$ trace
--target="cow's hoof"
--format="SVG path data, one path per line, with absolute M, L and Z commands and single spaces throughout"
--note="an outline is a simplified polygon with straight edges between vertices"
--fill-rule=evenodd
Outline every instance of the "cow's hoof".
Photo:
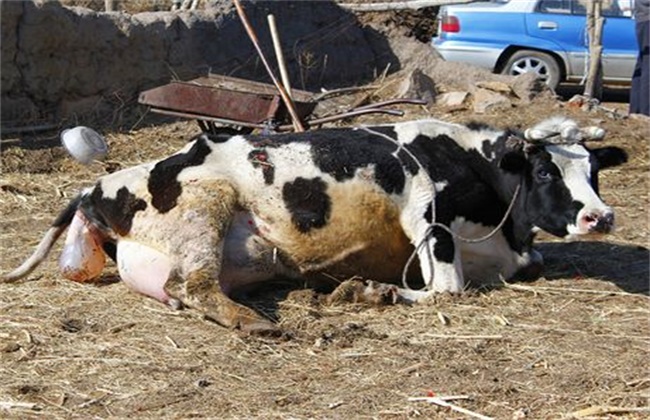
M 343 303 L 368 303 L 374 305 L 382 305 L 395 304 L 399 298 L 398 293 L 399 289 L 395 286 L 370 280 L 365 282 L 356 279 L 344 281 L 327 297 L 327 304 L 332 305 Z
M 375 305 L 393 305 L 397 303 L 399 296 L 399 290 L 397 286 L 373 281 L 368 281 L 364 290 L 363 291 L 363 297 L 364 301 Z
M 361 294 L 364 287 L 363 283 L 361 281 L 355 279 L 347 280 L 338 285 L 335 290 L 329 294 L 326 301 L 328 305 L 334 305 L 344 303 L 352 303 L 357 302 L 357 297 Z
M 180 310 L 184 309 L 184 306 L 180 299 L 173 298 L 169 298 L 167 302 L 167 306 L 171 309 L 174 310 Z

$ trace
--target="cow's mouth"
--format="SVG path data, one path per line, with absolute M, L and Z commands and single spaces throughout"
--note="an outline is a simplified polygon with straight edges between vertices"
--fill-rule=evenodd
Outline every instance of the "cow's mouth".
M 608 209 L 603 211 L 597 211 L 585 212 L 579 215 L 578 228 L 586 234 L 608 234 L 614 230 L 614 213 Z

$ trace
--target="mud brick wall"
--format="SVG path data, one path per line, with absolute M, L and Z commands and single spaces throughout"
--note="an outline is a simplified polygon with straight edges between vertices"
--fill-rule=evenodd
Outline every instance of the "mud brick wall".
M 225 1 L 208 10 L 188 12 L 153 12 L 131 15 L 119 12 L 95 12 L 89 9 L 64 7 L 55 2 L 2 1 L 0 5 L 1 28 L 1 108 L 3 125 L 20 121 L 66 119 L 90 113 L 112 112 L 116 107 L 135 102 L 139 91 L 170 82 L 173 78 L 187 80 L 210 72 L 263 81 L 270 81 L 231 3 Z M 360 27 L 355 16 L 332 3 L 320 2 L 244 2 L 246 12 L 257 33 L 269 61 L 276 63 L 266 19 L 268 13 L 275 14 L 293 87 L 318 91 L 321 87 L 334 88 L 369 81 L 391 63 L 391 70 L 400 67 L 384 39 L 371 29 Z

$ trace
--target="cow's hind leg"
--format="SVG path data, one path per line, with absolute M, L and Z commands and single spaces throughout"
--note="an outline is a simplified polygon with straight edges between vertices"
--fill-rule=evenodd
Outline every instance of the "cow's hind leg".
M 172 296 L 176 296 L 184 304 L 203 313 L 205 317 L 227 328 L 237 328 L 249 333 L 274 333 L 279 332 L 279 328 L 272 322 L 262 317 L 253 310 L 230 299 L 221 289 L 211 273 L 203 269 L 192 273 L 184 279 L 171 278 L 164 289 Z
M 275 324 L 259 315 L 252 309 L 235 302 L 227 296 L 219 283 L 219 277 L 222 267 L 224 241 L 232 220 L 237 202 L 237 192 L 227 181 L 202 181 L 184 185 L 182 198 L 176 210 L 181 224 L 171 241 L 173 254 L 180 255 L 180 264 L 165 285 L 165 291 L 172 297 L 179 299 L 183 304 L 203 312 L 206 317 L 228 328 L 239 328 L 245 332 L 268 333 L 279 331 Z

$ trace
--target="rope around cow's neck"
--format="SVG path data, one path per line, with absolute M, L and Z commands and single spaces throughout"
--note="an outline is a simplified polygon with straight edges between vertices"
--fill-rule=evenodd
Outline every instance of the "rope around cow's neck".
M 522 180 L 517 186 L 507 209 L 500 223 L 491 231 L 487 234 L 478 238 L 466 238 L 456 233 L 447 226 L 437 222 L 432 222 L 429 226 L 423 238 L 417 245 L 404 266 L 402 274 L 402 285 L 405 289 L 412 290 L 408 284 L 407 279 L 407 274 L 408 270 L 419 250 L 426 242 L 435 227 L 438 227 L 444 230 L 457 240 L 468 243 L 478 243 L 486 241 L 493 237 L 504 225 L 511 213 L 520 191 L 523 181 L 523 177 Z M 426 173 L 424 167 L 414 154 L 398 141 L 387 135 L 373 130 L 367 127 L 360 127 L 365 131 L 383 138 L 397 145 L 398 147 L 397 154 L 400 149 L 405 151 L 416 163 L 419 169 Z M 435 207 L 432 201 L 432 214 L 435 214 Z M 433 267 L 430 271 L 433 273 Z

